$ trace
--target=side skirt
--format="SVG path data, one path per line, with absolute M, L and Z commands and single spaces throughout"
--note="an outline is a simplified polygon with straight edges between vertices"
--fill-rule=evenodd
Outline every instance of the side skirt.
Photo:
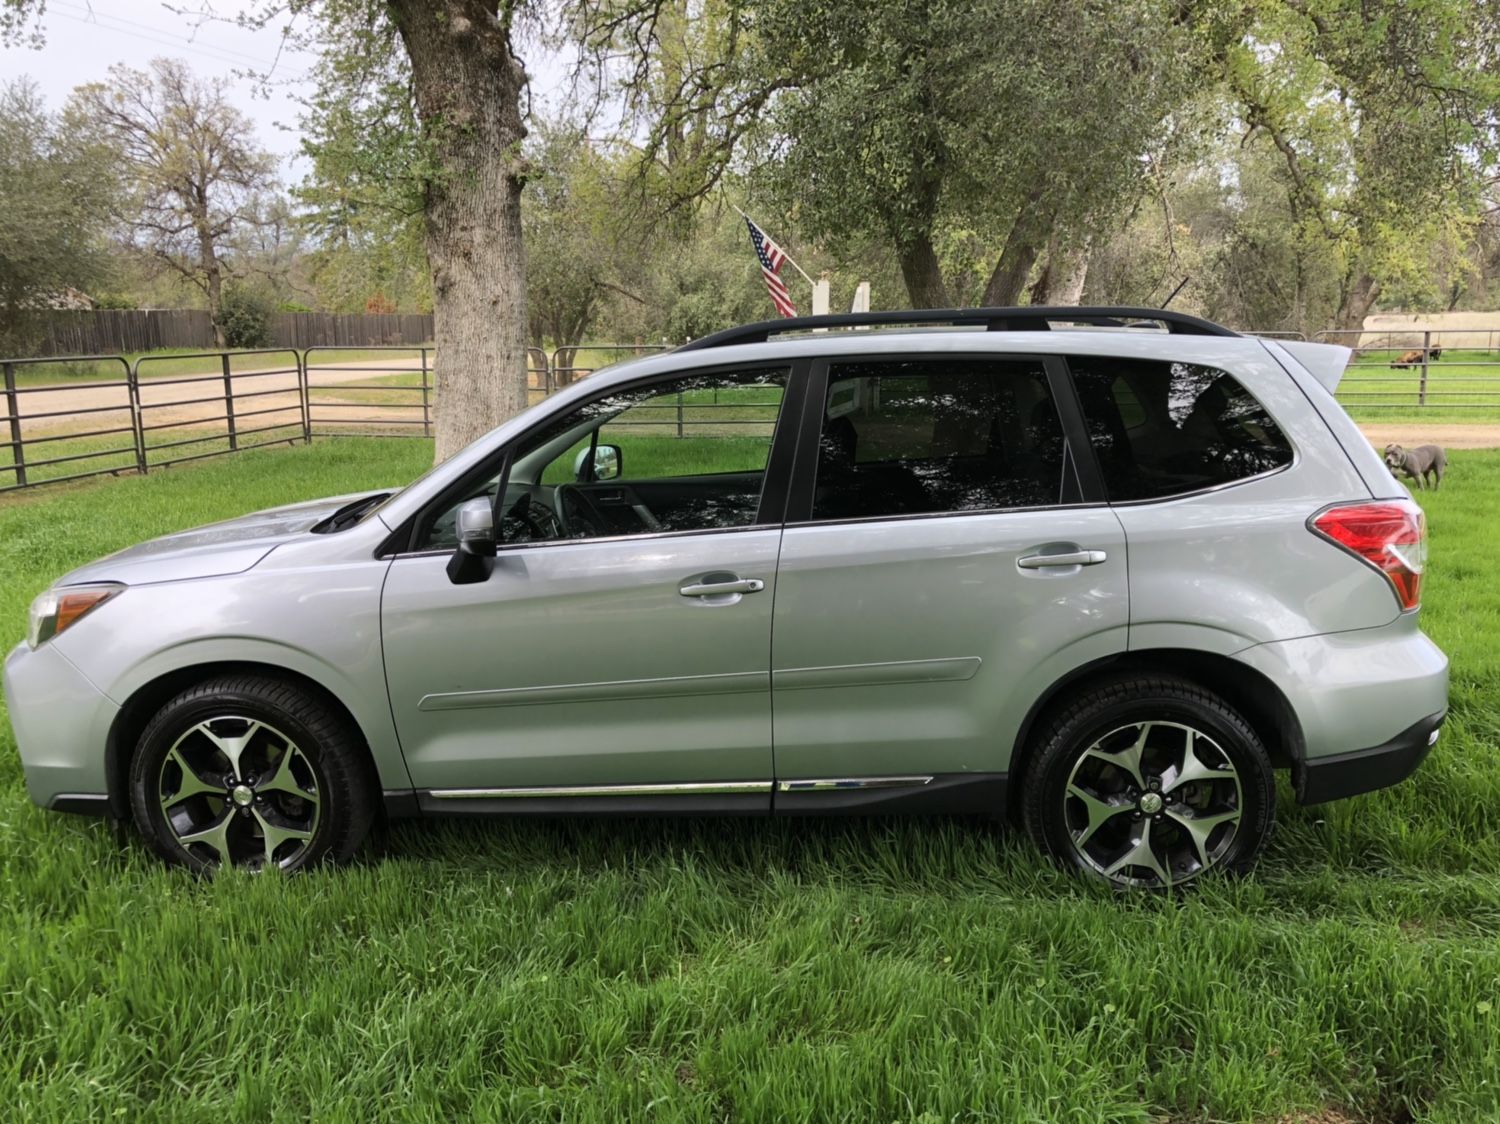
M 624 817 L 884 814 L 983 815 L 1003 816 L 1006 808 L 1007 775 L 1002 773 L 965 773 L 930 776 L 795 779 L 780 781 L 707 782 L 665 785 L 560 786 L 389 791 L 384 794 L 388 816 L 395 818 L 406 816 L 615 816 Z
M 1007 773 L 957 773 L 921 777 L 785 780 L 778 782 L 774 796 L 774 810 L 777 815 L 895 814 L 904 815 L 987 815 L 1004 817 L 1007 807 Z

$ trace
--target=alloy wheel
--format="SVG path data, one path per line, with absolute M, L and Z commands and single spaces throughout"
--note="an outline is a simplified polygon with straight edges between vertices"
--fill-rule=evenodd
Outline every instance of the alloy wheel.
M 168 829 L 185 850 L 208 863 L 257 869 L 291 866 L 313 841 L 321 814 L 321 790 L 318 773 L 307 754 L 282 732 L 259 720 L 226 714 L 198 722 L 179 737 L 163 757 L 156 785 L 160 808 Z
M 1230 850 L 1239 831 L 1243 802 L 1240 778 L 1229 755 L 1210 735 L 1179 722 L 1145 721 L 1115 728 L 1092 743 L 1075 762 L 1064 793 L 1064 820 L 1073 850 L 1086 866 L 1117 886 L 1163 888 L 1189 881 L 1218 864 Z

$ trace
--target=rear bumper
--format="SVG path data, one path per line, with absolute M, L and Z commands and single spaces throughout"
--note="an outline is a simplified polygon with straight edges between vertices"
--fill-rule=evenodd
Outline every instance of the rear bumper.
M 1239 652 L 1234 658 L 1265 675 L 1280 691 L 1296 717 L 1300 744 L 1286 745 L 1300 802 L 1311 804 L 1366 792 L 1399 782 L 1411 774 L 1425 757 L 1447 710 L 1448 660 L 1420 630 L 1414 614 L 1405 614 L 1386 626 L 1262 644 Z
M 1298 802 L 1305 805 L 1318 804 L 1365 793 L 1396 784 L 1410 776 L 1424 760 L 1437 740 L 1446 713 L 1438 713 L 1422 719 L 1386 743 L 1371 748 L 1309 761 L 1296 770 L 1296 790 Z

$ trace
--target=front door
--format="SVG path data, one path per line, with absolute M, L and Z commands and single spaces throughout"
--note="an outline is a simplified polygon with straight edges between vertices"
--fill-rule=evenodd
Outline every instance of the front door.
M 416 552 L 394 560 L 383 594 L 382 626 L 388 681 L 397 726 L 413 781 L 426 800 L 543 802 L 613 796 L 649 801 L 681 794 L 706 807 L 768 807 L 772 779 L 770 685 L 771 622 L 785 485 L 767 487 L 773 442 L 789 372 L 756 368 L 680 376 L 609 394 L 541 424 L 510 450 L 508 471 L 497 467 L 437 506 Z M 453 585 L 446 573 L 454 507 L 479 494 L 496 495 L 500 545 L 488 581 Z
M 843 361 L 815 369 L 808 393 L 822 398 L 817 440 L 803 442 L 782 545 L 774 623 L 773 687 L 778 811 L 900 800 L 935 810 L 983 810 L 1003 792 L 1014 739 L 1032 701 L 1068 669 L 1125 649 L 1128 619 L 1125 541 L 1120 523 L 1108 506 L 1087 504 L 1054 391 L 1067 392 L 1062 365 L 1044 359 L 929 356 L 918 359 Z

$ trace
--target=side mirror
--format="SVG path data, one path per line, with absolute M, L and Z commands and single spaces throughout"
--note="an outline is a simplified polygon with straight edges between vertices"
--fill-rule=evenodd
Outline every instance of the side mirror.
M 469 584 L 487 580 L 492 568 L 491 560 L 496 555 L 496 534 L 492 502 L 485 496 L 464 502 L 455 514 L 458 545 L 447 566 L 448 577 L 453 584 Z
M 580 451 L 574 462 L 574 480 L 579 483 L 600 482 L 618 478 L 621 474 L 623 459 L 619 446 L 611 444 L 601 444 Z

